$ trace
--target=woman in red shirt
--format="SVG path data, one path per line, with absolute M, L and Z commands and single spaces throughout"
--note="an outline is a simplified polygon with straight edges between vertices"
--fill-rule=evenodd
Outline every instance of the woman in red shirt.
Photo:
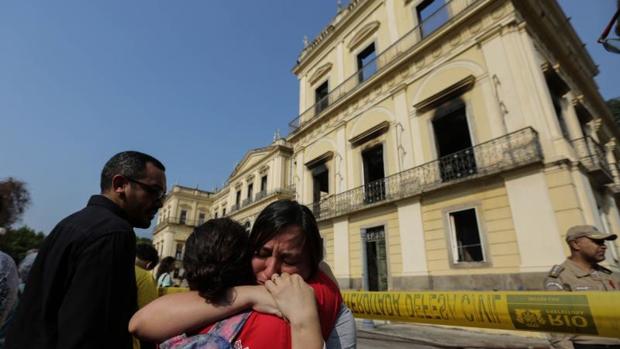
M 311 343 L 302 338 L 313 338 L 305 335 L 312 331 L 312 320 L 296 321 L 300 318 L 311 319 L 307 306 L 303 306 L 290 290 L 303 289 L 300 279 L 306 280 L 314 289 L 320 317 L 322 335 L 325 340 L 334 326 L 342 300 L 336 285 L 318 269 L 323 257 L 323 245 L 314 217 L 308 208 L 291 200 L 280 200 L 271 204 L 264 209 L 256 220 L 249 238 L 250 266 L 256 283 L 267 286 L 240 286 L 229 289 L 218 295 L 227 302 L 208 303 L 196 292 L 169 295 L 156 300 L 135 314 L 130 323 L 130 331 L 145 340 L 160 341 L 184 332 L 193 333 L 200 332 L 207 325 L 250 307 L 263 312 L 282 315 L 290 319 L 290 327 L 281 319 L 275 316 L 256 312 L 251 314 L 238 337 L 244 348 L 298 348 L 302 342 L 307 349 Z M 219 264 L 219 270 L 234 266 L 243 269 L 244 261 L 236 263 Z M 242 271 L 221 273 L 222 277 L 236 275 L 244 275 Z M 200 285 L 190 283 L 193 289 L 201 289 Z M 207 256 L 207 253 L 189 255 Z M 287 274 L 296 274 L 300 277 L 291 277 Z M 199 265 L 202 261 L 192 261 Z M 203 289 L 208 286 L 203 282 Z

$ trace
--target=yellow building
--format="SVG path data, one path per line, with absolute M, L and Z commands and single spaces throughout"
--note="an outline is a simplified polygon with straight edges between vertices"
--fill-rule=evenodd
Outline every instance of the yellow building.
M 158 213 L 157 223 L 153 235 L 153 243 L 161 257 L 173 256 L 180 261 L 183 255 L 185 241 L 194 228 L 209 219 L 226 216 L 236 220 L 250 229 L 259 212 L 271 202 L 281 199 L 295 199 L 294 189 L 291 185 L 291 162 L 292 148 L 283 138 L 275 137 L 274 142 L 269 146 L 249 151 L 233 170 L 224 187 L 214 193 L 175 185 L 167 195 L 163 206 Z
M 203 223 L 210 218 L 211 205 L 213 201 L 213 193 L 183 186 L 178 185 L 174 185 L 168 193 L 162 208 L 158 211 L 157 220 L 153 235 L 153 244 L 161 257 L 173 256 L 179 260 L 181 260 L 184 248 L 184 244 L 186 240 L 195 227 Z
M 314 210 L 326 245 L 326 258 L 344 288 L 379 290 L 396 289 L 541 289 L 544 274 L 569 253 L 563 239 L 568 226 L 591 223 L 606 231 L 620 231 L 620 217 L 615 199 L 620 196 L 620 176 L 616 160 L 620 152 L 615 140 L 620 134 L 592 79 L 599 72 L 556 1 L 516 0 L 352 0 L 313 41 L 303 49 L 293 70 L 300 82 L 299 115 L 292 121 L 289 135 L 268 147 L 250 151 L 233 172 L 223 189 L 212 195 L 211 215 L 224 214 L 251 224 L 256 215 L 271 199 L 245 205 L 243 200 L 252 198 L 267 167 L 269 188 L 291 189 L 269 198 L 294 197 Z M 608 262 L 618 265 L 617 242 L 608 246 Z

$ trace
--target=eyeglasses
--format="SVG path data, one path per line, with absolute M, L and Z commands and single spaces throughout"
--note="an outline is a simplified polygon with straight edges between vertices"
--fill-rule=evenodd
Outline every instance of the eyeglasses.
M 134 179 L 130 177 L 124 177 L 128 180 L 141 186 L 144 190 L 150 194 L 151 194 L 156 197 L 157 200 L 162 200 L 165 198 L 166 194 L 164 190 L 160 187 L 156 185 L 150 185 Z

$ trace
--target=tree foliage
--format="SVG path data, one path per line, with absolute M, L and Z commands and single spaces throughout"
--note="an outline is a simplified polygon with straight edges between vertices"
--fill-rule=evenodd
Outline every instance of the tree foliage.
M 145 244 L 152 245 L 152 240 L 148 238 L 144 237 L 138 237 L 140 236 L 136 237 L 136 244 Z
M 34 249 L 38 249 L 45 238 L 45 235 L 41 232 L 36 232 L 27 226 L 24 226 L 16 230 L 12 229 L 8 229 L 5 235 L 0 236 L 0 250 L 10 255 L 18 263 L 23 259 L 29 250 Z
M 615 123 L 620 126 L 620 97 L 616 97 L 605 102 L 610 109 L 614 118 Z
M 4 227 L 9 228 L 11 225 L 19 220 L 30 202 L 30 196 L 25 183 L 10 177 L 7 179 L 0 181 L 0 227 Z

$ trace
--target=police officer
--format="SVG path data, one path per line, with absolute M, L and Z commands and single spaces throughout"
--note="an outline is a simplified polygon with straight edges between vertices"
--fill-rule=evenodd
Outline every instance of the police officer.
M 583 291 L 620 291 L 620 278 L 610 270 L 597 264 L 605 260 L 605 254 L 606 248 L 605 241 L 611 241 L 617 238 L 617 234 L 606 234 L 600 231 L 596 227 L 588 225 L 572 226 L 567 232 L 566 241 L 570 248 L 571 255 L 562 264 L 553 266 L 545 280 L 544 285 L 546 290 Z M 620 348 L 620 339 L 586 336 L 551 335 L 550 340 L 553 347 L 559 349 L 571 349 Z

